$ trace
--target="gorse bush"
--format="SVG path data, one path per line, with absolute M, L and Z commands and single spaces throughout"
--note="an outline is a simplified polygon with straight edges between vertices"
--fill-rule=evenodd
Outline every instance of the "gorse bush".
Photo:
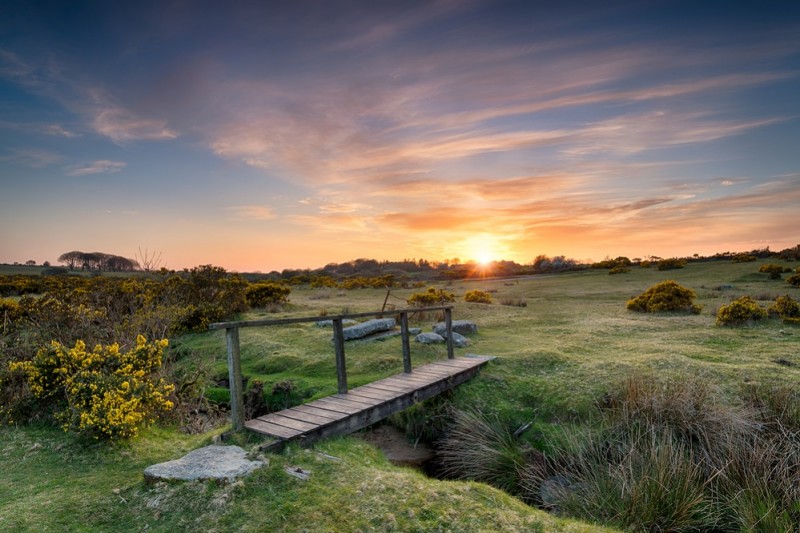
M 770 279 L 781 279 L 781 275 L 784 271 L 784 267 L 780 265 L 772 264 L 764 264 L 759 268 L 759 272 L 768 274 Z
M 787 278 L 787 282 L 791 285 L 796 287 L 800 287 L 800 273 L 797 273 Z
M 21 372 L 25 377 L 32 394 L 43 407 L 51 412 L 65 430 L 75 430 L 98 439 L 123 439 L 135 436 L 140 427 L 152 424 L 159 414 L 171 410 L 174 404 L 168 398 L 174 391 L 174 386 L 156 376 L 162 365 L 162 354 L 167 345 L 167 340 L 151 342 L 140 336 L 134 348 L 123 353 L 117 344 L 96 346 L 88 351 L 83 341 L 77 341 L 73 348 L 68 348 L 55 341 L 39 351 L 31 361 L 11 363 L 8 368 L 12 372 Z
M 769 307 L 768 312 L 771 315 L 777 316 L 787 323 L 800 324 L 800 304 L 790 296 L 784 295 L 777 298 L 772 306 Z
M 443 289 L 435 289 L 434 287 L 430 287 L 424 292 L 413 293 L 407 300 L 407 303 L 412 306 L 419 307 L 436 306 L 455 301 L 455 294 L 448 292 Z
M 662 271 L 668 270 L 679 269 L 684 268 L 686 264 L 685 260 L 677 258 L 669 258 L 660 260 L 657 264 L 657 270 Z
M 468 302 L 477 303 L 482 303 L 491 304 L 492 302 L 491 294 L 487 292 L 475 289 L 477 290 L 471 290 L 466 292 L 464 296 L 464 301 Z
M 643 293 L 627 302 L 627 309 L 634 311 L 655 313 L 660 312 L 680 312 L 698 314 L 701 310 L 701 306 L 692 303 L 697 294 L 693 290 L 683 287 L 672 280 L 666 280 L 651 287 Z
M 249 305 L 254 308 L 265 307 L 269 305 L 284 303 L 288 301 L 288 297 L 291 292 L 291 288 L 282 284 L 271 282 L 261 282 L 250 285 L 246 290 L 246 300 Z
M 754 255 L 746 253 L 739 253 L 734 255 L 732 259 L 732 263 L 738 263 L 755 262 L 758 258 Z
M 716 319 L 717 324 L 729 326 L 743 325 L 766 318 L 768 312 L 758 304 L 754 299 L 749 296 L 742 296 L 729 304 L 721 306 L 717 312 Z

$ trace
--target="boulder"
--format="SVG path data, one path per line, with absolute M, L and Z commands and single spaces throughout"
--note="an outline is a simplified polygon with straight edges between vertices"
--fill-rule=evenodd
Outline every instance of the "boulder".
M 466 347 L 470 345 L 469 339 L 459 333 L 453 332 L 453 346 L 461 348 Z
M 442 343 L 446 342 L 445 338 L 440 335 L 436 333 L 430 332 L 425 333 L 421 333 L 415 337 L 415 341 L 419 343 L 426 344 L 433 344 Z
M 380 332 L 388 331 L 394 328 L 396 325 L 394 318 L 384 318 L 382 319 L 372 319 L 343 329 L 344 340 L 348 340 L 359 339 Z
M 421 333 L 415 337 L 415 341 L 424 344 L 429 344 L 446 343 L 446 338 L 438 333 L 430 332 L 426 333 Z M 457 333 L 453 332 L 453 341 L 454 347 L 458 347 L 461 348 L 469 346 L 470 342 L 466 337 Z
M 467 320 L 456 320 L 452 322 L 452 328 L 453 332 L 463 335 L 467 335 L 477 333 L 477 325 Z M 439 322 L 433 326 L 433 331 L 442 336 L 446 336 L 446 322 Z
M 144 471 L 145 480 L 151 483 L 161 480 L 168 481 L 215 480 L 225 482 L 232 482 L 238 477 L 248 475 L 253 471 L 265 465 L 262 461 L 249 460 L 244 449 L 238 446 L 228 446 L 213 445 L 195 450 L 178 459 L 149 466 Z

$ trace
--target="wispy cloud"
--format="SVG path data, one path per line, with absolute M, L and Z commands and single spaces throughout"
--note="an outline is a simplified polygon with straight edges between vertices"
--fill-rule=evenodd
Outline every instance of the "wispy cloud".
M 43 131 L 49 135 L 67 138 L 73 138 L 80 137 L 80 134 L 69 130 L 58 124 L 51 124 L 44 126 Z
M 62 155 L 50 151 L 30 148 L 10 148 L 7 155 L 0 156 L 0 161 L 8 161 L 17 164 L 37 169 L 49 167 L 62 162 L 64 158 Z
M 101 95 L 99 91 L 91 91 L 93 103 L 90 112 L 93 116 L 91 124 L 96 132 L 109 138 L 116 143 L 124 143 L 141 140 L 171 140 L 178 137 L 178 132 L 168 127 L 166 120 L 144 118 L 122 107 L 109 102 L 105 95 Z
M 105 160 L 97 160 L 89 163 L 73 166 L 68 169 L 67 174 L 69 176 L 82 176 L 96 174 L 111 174 L 119 172 L 126 166 L 126 162 Z
M 236 206 L 231 206 L 226 209 L 234 214 L 237 219 L 262 221 L 275 219 L 277 215 L 275 213 L 273 209 L 267 206 L 257 205 L 240 205 Z

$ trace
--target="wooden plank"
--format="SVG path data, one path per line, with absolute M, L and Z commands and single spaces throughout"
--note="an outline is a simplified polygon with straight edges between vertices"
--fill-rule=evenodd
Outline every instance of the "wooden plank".
M 336 394 L 326 397 L 327 398 L 341 400 L 350 402 L 360 404 L 364 406 L 372 406 L 375 402 L 371 399 L 356 395 L 357 396 L 353 396 L 349 393 L 345 394 Z
M 338 419 L 330 416 L 321 416 L 317 414 L 309 413 L 302 410 L 297 410 L 293 408 L 282 410 L 279 414 L 286 417 L 305 422 L 317 425 L 317 426 L 326 424 Z
M 332 420 L 338 420 L 347 415 L 343 413 L 335 412 L 317 407 L 313 406 L 309 403 L 304 405 L 299 405 L 289 409 L 289 411 L 295 411 Z
M 296 430 L 273 424 L 257 419 L 246 421 L 245 427 L 257 432 L 279 437 L 286 439 L 290 439 L 302 435 L 303 431 Z
M 382 401 L 397 396 L 398 393 L 394 391 L 383 391 L 371 389 L 363 389 L 362 388 L 351 390 L 348 394 L 348 396 L 353 396 L 366 398 L 373 402 L 378 401 Z
M 342 400 L 334 400 L 327 398 L 323 398 L 313 402 L 313 405 L 349 414 L 353 414 L 363 410 L 365 406 L 361 404 L 354 404 L 354 403 Z
M 411 374 L 399 374 L 355 389 L 346 394 L 338 394 L 281 412 L 272 414 L 246 423 L 246 428 L 284 439 L 269 446 L 276 450 L 288 440 L 300 439 L 305 446 L 325 437 L 350 433 L 379 421 L 416 403 L 432 397 L 456 386 L 472 378 L 489 359 L 476 359 L 466 361 L 459 359 L 449 361 L 444 365 L 434 364 L 421 367 L 421 372 L 415 371 Z M 301 432 L 297 428 L 302 426 L 311 428 Z M 272 416 L 278 416 L 274 423 L 270 421 Z M 326 421 L 317 426 L 316 421 Z M 316 419 L 302 418 L 311 416 Z
M 372 384 L 371 383 L 370 387 L 375 388 L 379 388 L 383 390 L 387 390 L 392 391 L 399 393 L 406 392 L 415 385 L 408 382 L 403 382 L 394 378 L 388 378 Z
M 304 432 L 310 430 L 316 429 L 320 424 L 311 423 L 297 420 L 283 415 L 280 413 L 273 413 L 258 418 L 256 419 L 261 421 Z

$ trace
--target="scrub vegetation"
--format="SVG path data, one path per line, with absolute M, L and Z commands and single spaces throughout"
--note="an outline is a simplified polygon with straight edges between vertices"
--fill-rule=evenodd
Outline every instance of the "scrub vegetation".
M 214 270 L 169 274 L 154 272 L 145 277 L 37 279 L 18 284 L 19 291 L 0 299 L 3 323 L 2 398 L 34 401 L 29 382 L 11 375 L 9 364 L 33 360 L 38 350 L 57 339 L 68 352 L 80 338 L 89 354 L 94 346 L 118 342 L 121 354 L 135 349 L 137 324 L 149 324 L 148 342 L 169 338 L 157 376 L 176 388 L 163 396 L 176 406 L 151 427 L 140 427 L 136 438 L 106 443 L 48 422 L 57 412 L 27 407 L 26 419 L 7 417 L 0 433 L 0 458 L 6 475 L 0 482 L 0 529 L 113 530 L 119 523 L 134 523 L 154 532 L 175 529 L 301 531 L 305 530 L 594 531 L 604 526 L 634 531 L 787 531 L 800 520 L 798 489 L 800 485 L 800 329 L 797 324 L 797 289 L 790 283 L 777 284 L 758 269 L 775 257 L 747 261 L 691 261 L 667 274 L 671 281 L 695 295 L 683 307 L 693 312 L 631 312 L 627 304 L 668 279 L 657 268 L 633 268 L 623 276 L 608 276 L 606 270 L 588 269 L 512 279 L 426 280 L 423 292 L 413 284 L 345 289 L 340 285 L 294 284 L 275 306 L 254 307 L 256 282 Z M 229 486 L 198 483 L 144 485 L 142 469 L 206 444 L 227 428 L 216 413 L 228 402 L 224 332 L 204 330 L 204 325 L 219 318 L 209 307 L 234 302 L 221 316 L 242 319 L 320 315 L 408 306 L 416 295 L 448 296 L 456 318 L 474 321 L 479 327 L 468 351 L 497 357 L 478 376 L 448 394 L 394 416 L 390 422 L 405 430 L 410 441 L 427 441 L 438 451 L 436 472 L 445 482 L 388 463 L 381 453 L 355 436 L 326 440 L 309 451 L 294 447 L 269 458 L 269 466 Z M 249 393 L 270 411 L 337 392 L 330 329 L 308 323 L 240 330 L 242 365 Z M 347 344 L 348 380 L 353 387 L 402 371 L 400 339 Z M 719 312 L 746 297 L 765 312 L 761 319 L 718 325 Z M 413 365 L 445 357 L 445 347 L 412 345 Z M 482 291 L 505 305 L 476 305 L 464 300 L 469 291 Z M 306 482 L 287 475 L 286 467 L 300 467 L 312 473 Z M 252 450 L 261 440 L 244 433 L 233 440 Z M 412 315 L 413 324 L 428 330 L 436 317 Z M 53 292 L 25 289 L 33 283 L 54 284 Z M 107 284 L 115 298 L 99 298 Z M 193 298 L 181 304 L 176 295 L 183 292 Z M 192 416 L 212 421 L 206 424 L 193 423 Z

